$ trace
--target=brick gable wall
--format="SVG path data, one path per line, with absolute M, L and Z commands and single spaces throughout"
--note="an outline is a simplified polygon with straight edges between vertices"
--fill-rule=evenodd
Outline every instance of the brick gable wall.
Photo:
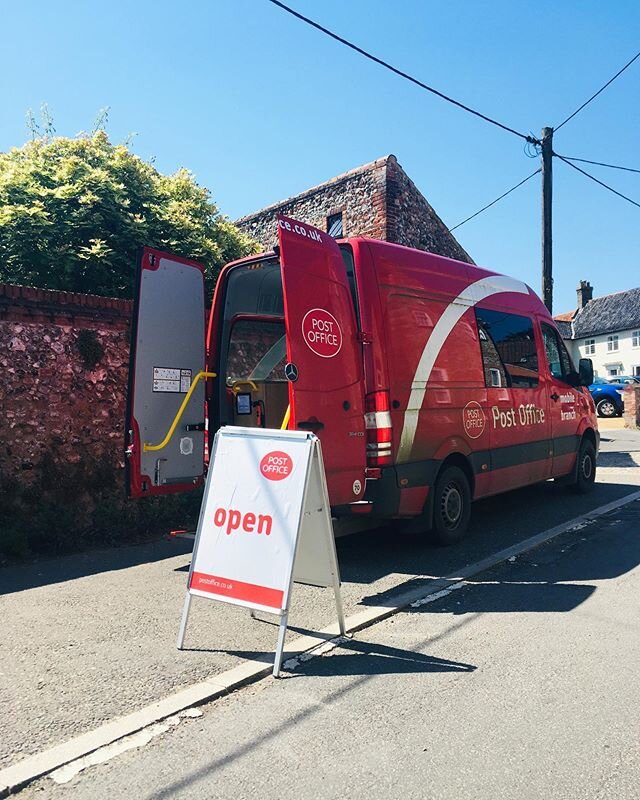
M 391 155 L 336 177 L 326 183 L 238 220 L 234 223 L 244 232 L 259 242 L 265 250 L 271 250 L 277 241 L 276 214 L 281 213 L 308 223 L 324 231 L 327 227 L 327 217 L 337 213 L 343 213 L 343 237 L 368 237 L 392 242 L 432 252 L 469 263 L 473 262 L 398 163 L 396 157 Z

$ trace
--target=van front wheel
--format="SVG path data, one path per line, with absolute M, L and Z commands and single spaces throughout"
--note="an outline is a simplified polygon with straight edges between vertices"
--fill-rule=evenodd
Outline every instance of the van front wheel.
M 432 537 L 437 544 L 444 546 L 454 544 L 463 539 L 467 531 L 471 512 L 471 491 L 468 479 L 463 470 L 455 466 L 450 466 L 443 470 L 439 476 L 434 487 L 433 506 L 433 525 L 431 533 Z
M 588 493 L 593 489 L 596 473 L 596 454 L 594 445 L 587 439 L 583 439 L 578 452 L 576 470 L 576 476 L 571 488 L 578 493 Z

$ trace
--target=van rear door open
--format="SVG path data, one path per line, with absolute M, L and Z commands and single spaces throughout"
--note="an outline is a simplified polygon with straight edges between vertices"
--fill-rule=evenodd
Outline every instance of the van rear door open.
M 129 497 L 138 497 L 165 494 L 192 489 L 201 483 L 204 474 L 205 408 L 205 381 L 200 379 L 194 387 L 182 418 L 171 435 L 167 437 L 176 415 L 205 363 L 205 305 L 203 268 L 200 264 L 144 247 L 138 270 L 130 361 L 126 427 L 126 466 Z
M 360 500 L 364 494 L 366 453 L 361 345 L 358 340 L 355 311 L 343 259 L 335 239 L 311 226 L 279 215 L 278 227 L 285 312 L 290 408 L 289 428 L 313 431 L 321 440 L 331 505 L 341 505 Z

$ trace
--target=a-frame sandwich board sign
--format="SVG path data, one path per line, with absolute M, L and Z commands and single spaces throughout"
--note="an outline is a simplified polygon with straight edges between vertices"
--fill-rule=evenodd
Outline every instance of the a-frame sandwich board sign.
M 198 524 L 177 645 L 182 650 L 192 596 L 199 596 L 278 615 L 280 624 L 273 671 L 276 678 L 280 672 L 293 582 L 334 588 L 340 634 L 346 632 L 340 592 L 340 580 L 320 440 L 310 432 L 234 427 L 222 427 L 216 434 Z

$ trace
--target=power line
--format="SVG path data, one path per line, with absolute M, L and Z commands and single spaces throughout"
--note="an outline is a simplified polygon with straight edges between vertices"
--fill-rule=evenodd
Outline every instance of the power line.
M 461 222 L 449 229 L 449 233 L 477 216 L 495 204 L 528 181 L 536 175 L 541 172 L 540 168 L 534 172 L 507 191 L 502 194 L 490 203 L 479 210 Z
M 464 110 L 498 127 L 519 137 L 532 144 L 540 143 L 535 137 L 521 133 L 473 109 L 433 88 L 368 52 L 358 46 L 291 8 L 278 0 L 268 0 L 273 4 L 295 17 L 362 55 L 372 61 L 431 93 Z
M 560 124 L 554 128 L 555 133 L 574 117 L 594 99 L 601 93 L 634 62 L 640 57 L 640 52 L 639 52 L 626 64 L 609 80 L 594 94 Z
M 573 161 L 584 163 L 615 169 L 626 171 L 634 173 L 640 173 L 640 169 L 631 168 L 623 166 L 614 165 L 606 163 L 600 162 L 579 158 L 564 156 L 563 157 L 564 160 Z M 553 154 L 559 157 L 558 154 Z
M 640 208 L 640 203 L 637 202 L 609 186 L 582 169 L 578 167 L 570 161 L 556 153 L 552 154 L 561 160 L 571 167 L 606 189 L 632 204 Z

